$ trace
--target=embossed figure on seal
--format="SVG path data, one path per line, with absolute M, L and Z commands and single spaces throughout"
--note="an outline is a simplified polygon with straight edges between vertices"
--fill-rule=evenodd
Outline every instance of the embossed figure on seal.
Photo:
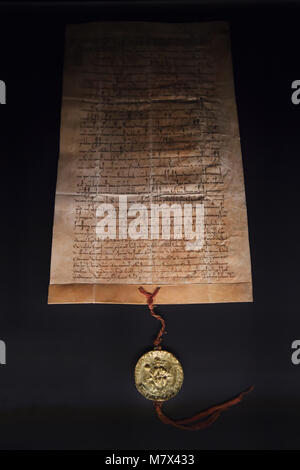
M 135 376 L 136 386 L 139 392 L 147 398 L 156 401 L 164 401 L 170 399 L 178 393 L 182 385 L 183 379 L 183 371 L 180 363 L 170 352 L 159 350 L 157 351 L 151 351 L 143 355 L 138 362 L 135 369 Z

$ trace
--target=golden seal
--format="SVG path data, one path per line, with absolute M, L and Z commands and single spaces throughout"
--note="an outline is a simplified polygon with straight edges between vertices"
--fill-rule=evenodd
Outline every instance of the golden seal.
M 153 350 L 141 356 L 136 365 L 135 370 L 135 381 L 137 389 L 145 398 L 155 401 L 165 401 L 175 396 L 181 388 L 183 381 L 183 370 L 181 364 L 174 355 L 167 351 L 163 350 Z

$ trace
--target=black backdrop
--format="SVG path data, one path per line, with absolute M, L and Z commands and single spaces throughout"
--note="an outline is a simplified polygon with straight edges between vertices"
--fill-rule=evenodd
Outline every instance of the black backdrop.
M 242 4 L 202 6 L 198 3 L 130 4 L 111 2 L 105 5 L 17 6 L 0 4 L 0 78 L 7 84 L 7 104 L 0 107 L 1 205 L 1 289 L 0 338 L 7 344 L 7 365 L 0 365 L 0 449 L 300 449 L 300 367 L 291 363 L 291 342 L 300 338 L 299 289 L 299 142 L 300 107 L 291 103 L 291 82 L 300 78 L 299 51 L 299 9 L 295 6 Z M 132 372 L 137 358 L 149 348 L 159 325 L 143 306 L 105 305 L 47 305 L 52 230 L 59 138 L 65 23 L 110 20 L 195 21 L 227 19 L 231 26 L 232 49 L 245 178 L 254 287 L 254 303 L 162 306 L 158 309 L 166 319 L 169 328 L 163 344 L 180 358 L 185 372 L 185 382 L 181 393 L 164 408 L 173 418 L 188 415 L 233 396 L 254 382 L 255 390 L 243 403 L 224 413 L 212 427 L 200 432 L 185 432 L 162 424 L 156 417 L 152 404 L 136 392 Z

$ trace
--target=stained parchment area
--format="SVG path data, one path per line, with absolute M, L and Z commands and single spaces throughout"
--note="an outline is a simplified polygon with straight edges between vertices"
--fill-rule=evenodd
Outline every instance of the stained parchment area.
M 252 301 L 252 290 L 247 221 L 240 147 L 233 83 L 229 36 L 226 23 L 191 24 L 99 23 L 67 27 L 60 151 L 56 198 L 49 297 L 49 303 L 93 302 L 143 303 L 136 286 L 163 286 L 156 303 L 176 303 Z M 171 218 L 170 238 L 164 237 L 162 226 L 165 215 L 159 214 L 157 238 L 152 238 L 153 204 L 183 207 L 185 203 L 192 207 L 192 222 L 195 229 L 197 204 L 203 208 L 203 227 L 204 241 L 200 249 L 187 249 L 183 220 Z M 115 237 L 99 238 L 99 224 L 106 213 L 98 208 L 113 205 L 116 225 Z M 128 235 L 138 215 L 142 224 L 143 236 L 133 238 Z M 175 238 L 176 223 L 182 225 L 183 238 Z M 133 210 L 138 205 L 145 208 L 143 213 Z M 126 196 L 126 207 L 120 205 Z

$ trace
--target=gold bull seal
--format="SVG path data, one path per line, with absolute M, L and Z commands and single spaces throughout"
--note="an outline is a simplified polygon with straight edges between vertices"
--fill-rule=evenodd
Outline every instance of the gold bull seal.
M 141 356 L 136 365 L 135 370 L 135 381 L 137 389 L 145 398 L 155 401 L 165 401 L 175 396 L 181 388 L 183 381 L 183 370 L 181 364 L 175 356 L 169 352 L 164 350 L 153 350 Z

